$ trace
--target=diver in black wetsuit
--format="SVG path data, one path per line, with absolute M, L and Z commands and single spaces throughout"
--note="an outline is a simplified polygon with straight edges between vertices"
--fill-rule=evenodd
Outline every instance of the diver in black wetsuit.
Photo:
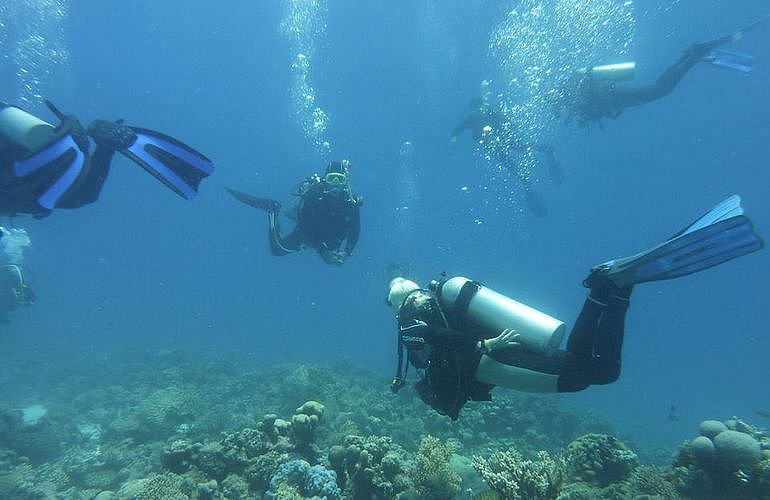
M 421 289 L 416 283 L 398 277 L 391 282 L 388 302 L 397 314 L 399 334 L 399 355 L 397 371 L 390 388 L 395 392 L 405 385 L 406 370 L 402 352 L 407 351 L 407 362 L 424 373 L 415 386 L 424 402 L 442 414 L 457 420 L 460 411 L 467 401 L 490 401 L 490 390 L 498 385 L 528 392 L 576 392 L 593 385 L 605 385 L 616 381 L 620 372 L 625 317 L 633 286 L 617 287 L 608 279 L 592 274 L 585 282 L 591 290 L 570 335 L 566 350 L 545 355 L 522 348 L 517 332 L 512 329 L 504 329 L 495 338 L 490 338 L 455 310 L 442 308 L 437 297 L 442 283 L 432 286 L 430 291 Z
M 286 236 L 282 236 L 279 223 L 281 205 L 278 201 L 256 197 L 230 189 L 227 190 L 238 200 L 253 207 L 267 211 L 269 220 L 269 238 L 271 253 L 276 256 L 281 256 L 296 252 L 307 246 L 315 249 L 329 265 L 342 265 L 352 253 L 358 241 L 360 232 L 360 208 L 363 200 L 353 193 L 349 183 L 350 169 L 350 161 L 330 161 L 323 176 L 313 175 L 300 184 L 295 195 L 299 197 L 297 205 L 289 216 L 297 221 L 295 228 Z
M 732 34 L 712 40 L 693 44 L 673 65 L 666 69 L 654 83 L 649 85 L 631 85 L 618 80 L 633 78 L 634 63 L 596 67 L 582 70 L 573 77 L 561 100 L 561 106 L 566 108 L 568 121 L 575 118 L 583 127 L 592 122 L 600 123 L 603 118 L 617 118 L 625 108 L 637 106 L 657 100 L 670 94 L 689 71 L 699 62 L 708 62 L 719 66 L 736 69 L 736 64 L 730 59 L 737 55 L 726 51 L 711 54 L 715 49 L 740 38 L 759 23 L 759 21 Z
M 504 132 L 505 120 L 503 116 L 480 98 L 473 98 L 471 102 L 468 114 L 451 132 L 451 142 L 456 142 L 459 135 L 468 130 L 475 143 L 483 147 L 488 147 L 499 162 L 516 177 L 524 188 L 528 205 L 533 214 L 539 217 L 547 216 L 547 208 L 539 196 L 534 190 L 530 179 L 523 175 L 517 166 L 517 160 L 513 154 L 532 150 L 541 153 L 547 161 L 552 182 L 559 186 L 563 180 L 563 171 L 552 146 L 542 143 L 526 143 L 518 142 L 510 137 L 510 132 Z
M 680 231 L 673 237 L 647 251 L 623 258 L 612 259 L 593 267 L 583 283 L 590 291 L 569 337 L 565 350 L 558 349 L 564 333 L 564 324 L 558 320 L 496 292 L 477 282 L 459 276 L 432 282 L 427 290 L 400 275 L 390 280 L 387 301 L 395 313 L 398 324 L 398 365 L 390 388 L 395 392 L 405 385 L 407 366 L 414 366 L 421 377 L 415 386 L 424 402 L 442 414 L 457 420 L 461 408 L 470 400 L 482 401 L 491 399 L 490 390 L 496 386 L 537 393 L 576 392 L 593 385 L 609 384 L 617 380 L 620 374 L 626 315 L 633 287 L 640 283 L 667 280 L 699 272 L 762 249 L 764 244 L 745 215 L 739 196 L 733 195 Z
M 177 194 L 189 199 L 195 195 L 200 181 L 214 170 L 211 162 L 201 154 L 169 136 L 146 129 L 123 125 L 122 121 L 112 122 L 96 119 L 86 130 L 73 115 L 65 115 L 47 101 L 49 107 L 61 121 L 58 126 L 54 126 L 19 108 L 0 102 L 0 215 L 30 214 L 38 218 L 47 216 L 56 208 L 78 208 L 96 201 L 107 178 L 114 153 L 118 151 L 137 163 Z M 89 136 L 96 144 L 96 150 L 91 154 Z

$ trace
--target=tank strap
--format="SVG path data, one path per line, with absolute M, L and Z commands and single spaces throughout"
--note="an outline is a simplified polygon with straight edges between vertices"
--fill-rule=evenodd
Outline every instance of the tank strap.
M 462 287 L 454 304 L 458 314 L 464 316 L 466 315 L 470 302 L 475 295 L 480 289 L 482 285 L 476 281 L 467 281 Z
M 479 282 L 469 280 L 462 286 L 454 303 L 454 307 L 452 308 L 453 316 L 459 324 L 461 330 L 466 330 L 469 326 L 468 308 L 470 302 L 482 286 Z

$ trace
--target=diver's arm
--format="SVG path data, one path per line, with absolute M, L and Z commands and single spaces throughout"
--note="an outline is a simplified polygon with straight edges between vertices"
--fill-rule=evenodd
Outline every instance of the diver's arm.
M 352 252 L 357 244 L 359 238 L 360 232 L 360 208 L 358 204 L 357 204 L 354 210 L 354 212 L 351 222 L 350 220 L 349 230 L 346 238 L 345 253 L 349 256 Z
M 418 321 L 412 325 L 399 327 L 402 339 L 407 345 L 411 343 L 424 343 L 439 347 L 443 347 L 456 348 L 464 350 L 473 350 L 478 349 L 479 341 L 460 332 L 446 328 L 427 324 L 421 321 Z
M 72 190 L 72 194 L 68 194 L 57 204 L 57 208 L 77 208 L 97 201 L 102 188 L 108 176 L 112 158 L 116 150 L 128 147 L 136 141 L 136 135 L 131 128 L 123 125 L 121 120 L 114 122 L 103 120 L 95 120 L 89 125 L 87 133 L 97 145 L 96 149 L 91 157 L 85 173 Z

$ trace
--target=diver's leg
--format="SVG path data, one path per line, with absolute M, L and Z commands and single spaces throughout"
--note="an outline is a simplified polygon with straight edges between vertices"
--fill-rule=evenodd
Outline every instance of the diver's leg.
M 548 165 L 549 173 L 550 178 L 553 184 L 558 185 L 562 184 L 564 177 L 562 168 L 555 154 L 554 148 L 546 143 L 536 142 L 531 144 L 516 144 L 515 149 L 524 152 L 532 150 L 541 153 L 545 158 Z
M 78 208 L 97 201 L 104 184 L 109 174 L 111 161 L 116 150 L 102 146 L 98 146 L 91 158 L 90 164 L 89 164 L 75 183 L 62 197 L 57 203 L 57 208 L 68 208 L 66 209 Z
M 561 185 L 564 179 L 564 175 L 562 167 L 555 153 L 554 149 L 550 145 L 542 144 L 535 144 L 535 150 L 541 152 L 545 157 L 548 167 L 550 179 L 554 185 Z
M 591 377 L 590 384 L 605 385 L 616 381 L 620 375 L 621 365 L 621 354 L 624 335 L 625 319 L 629 303 L 630 289 L 626 292 L 610 296 L 605 310 L 599 322 L 597 340 L 592 361 Z
M 508 165 L 508 169 L 517 179 L 524 189 L 525 193 L 525 198 L 529 209 L 535 216 L 540 218 L 548 216 L 548 209 L 539 194 L 533 189 L 531 180 L 520 172 L 515 166 L 509 163 Z
M 295 228 L 287 237 L 283 238 L 280 233 L 279 212 L 273 211 L 268 211 L 269 223 L 269 240 L 271 253 L 276 256 L 283 256 L 300 250 L 302 243 L 302 235 L 298 228 Z
M 594 280 L 594 285 L 573 328 L 565 351 L 560 350 L 548 356 L 517 348 L 501 349 L 482 356 L 474 377 L 480 382 L 527 392 L 549 393 L 554 392 L 577 392 L 595 384 L 609 384 L 618 378 L 620 371 L 620 357 L 623 339 L 625 317 L 631 288 L 621 289 L 607 284 L 608 280 Z
M 653 85 L 638 87 L 623 87 L 619 86 L 614 90 L 623 107 L 639 105 L 659 99 L 671 93 L 691 69 L 715 48 L 731 41 L 732 37 L 723 37 L 718 39 L 695 43 L 685 51 L 678 61 L 664 71 Z
M 591 274 L 584 283 L 591 291 L 575 324 L 568 340 L 566 353 L 564 353 L 563 364 L 559 374 L 558 387 L 559 392 L 574 392 L 582 390 L 593 384 L 607 384 L 615 381 L 620 373 L 621 352 L 624 333 L 624 322 L 632 287 L 619 288 L 603 277 Z

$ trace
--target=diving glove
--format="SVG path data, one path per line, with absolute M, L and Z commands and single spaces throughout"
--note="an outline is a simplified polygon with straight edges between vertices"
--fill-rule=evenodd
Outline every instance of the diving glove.
M 95 120 L 88 126 L 88 135 L 100 146 L 109 148 L 114 150 L 125 149 L 131 146 L 137 139 L 136 133 L 129 127 L 122 124 L 122 119 L 114 122 L 103 120 Z

